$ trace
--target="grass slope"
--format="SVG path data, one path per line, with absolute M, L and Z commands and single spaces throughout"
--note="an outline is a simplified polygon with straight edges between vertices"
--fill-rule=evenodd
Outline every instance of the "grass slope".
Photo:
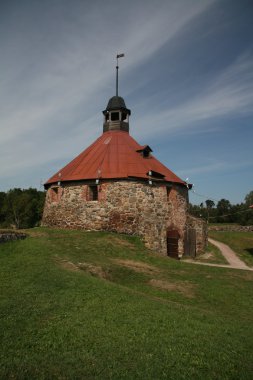
M 223 231 L 208 231 L 209 237 L 210 237 L 222 242 L 230 246 L 248 266 L 253 266 L 253 232 L 245 232 Z
M 0 267 L 1 289 L 0 310 L 1 324 L 0 379 L 195 379 L 251 379 L 253 367 L 252 290 L 253 276 L 252 272 L 194 265 L 156 256 L 150 253 L 137 238 L 106 233 L 37 229 L 30 232 L 31 236 L 25 240 L 0 245 Z
M 224 256 L 222 254 L 220 250 L 215 246 L 209 242 L 205 253 L 199 255 L 194 258 L 194 261 L 206 263 L 219 264 L 223 264 L 228 265 L 228 263 Z

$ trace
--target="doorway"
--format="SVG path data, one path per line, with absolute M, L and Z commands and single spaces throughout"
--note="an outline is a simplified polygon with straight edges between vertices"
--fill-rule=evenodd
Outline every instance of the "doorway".
M 171 230 L 167 231 L 167 254 L 169 257 L 178 258 L 178 246 L 179 234 L 177 230 Z
M 186 231 L 185 238 L 185 247 L 184 252 L 185 256 L 196 257 L 196 230 L 192 228 L 188 228 Z

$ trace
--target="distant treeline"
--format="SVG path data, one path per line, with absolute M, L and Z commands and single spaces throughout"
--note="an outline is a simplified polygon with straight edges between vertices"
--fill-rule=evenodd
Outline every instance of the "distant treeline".
M 35 227 L 39 225 L 42 217 L 43 207 L 44 206 L 45 194 L 43 191 L 39 191 L 33 188 L 25 189 L 15 188 L 5 192 L 0 192 L 0 227 L 5 228 L 17 228 L 15 229 Z
M 229 200 L 222 199 L 216 203 L 212 200 L 208 199 L 204 202 L 199 205 L 189 205 L 189 211 L 192 215 L 206 219 L 209 223 L 237 223 L 241 225 L 253 225 L 253 208 L 249 207 L 253 205 L 253 191 L 245 196 L 245 200 L 243 203 L 232 205 Z
M 45 197 L 45 192 L 33 188 L 25 189 L 15 188 L 5 192 L 0 192 L 0 227 L 5 228 L 10 228 L 10 227 L 18 229 L 23 228 L 29 228 L 39 226 L 42 216 Z M 193 215 L 205 219 L 211 223 L 237 223 L 243 225 L 253 225 L 253 208 L 249 207 L 253 205 L 253 190 L 245 196 L 245 202 L 240 204 L 232 205 L 229 200 L 222 199 L 216 203 L 212 200 L 208 199 L 199 205 L 195 205 L 189 204 L 189 212 Z

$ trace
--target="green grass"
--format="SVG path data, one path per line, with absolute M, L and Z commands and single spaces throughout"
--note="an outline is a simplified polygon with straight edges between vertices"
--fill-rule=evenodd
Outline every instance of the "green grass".
M 0 244 L 0 312 L 1 322 L 0 379 L 181 379 L 252 379 L 252 362 L 253 342 L 252 313 L 253 305 L 252 294 L 253 272 L 194 265 L 151 254 L 136 237 L 123 236 L 107 233 L 53 230 L 40 228 L 31 231 L 31 236 L 24 240 Z
M 230 246 L 247 265 L 252 266 L 253 266 L 253 232 L 248 232 L 218 231 L 209 231 L 208 233 L 209 237 L 210 237 L 217 240 L 222 242 Z

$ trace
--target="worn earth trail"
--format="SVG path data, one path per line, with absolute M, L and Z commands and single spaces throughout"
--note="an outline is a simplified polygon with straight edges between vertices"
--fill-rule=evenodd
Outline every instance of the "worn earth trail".
M 230 264 L 224 265 L 226 264 L 215 264 L 199 262 L 192 260 L 187 260 L 187 262 L 194 263 L 200 265 L 205 265 L 218 267 L 222 267 L 235 269 L 248 270 L 253 271 L 253 268 L 250 267 L 246 265 L 243 261 L 239 259 L 236 253 L 227 245 L 210 238 L 208 238 L 208 241 L 212 244 L 219 248 L 222 254 L 228 262 Z

